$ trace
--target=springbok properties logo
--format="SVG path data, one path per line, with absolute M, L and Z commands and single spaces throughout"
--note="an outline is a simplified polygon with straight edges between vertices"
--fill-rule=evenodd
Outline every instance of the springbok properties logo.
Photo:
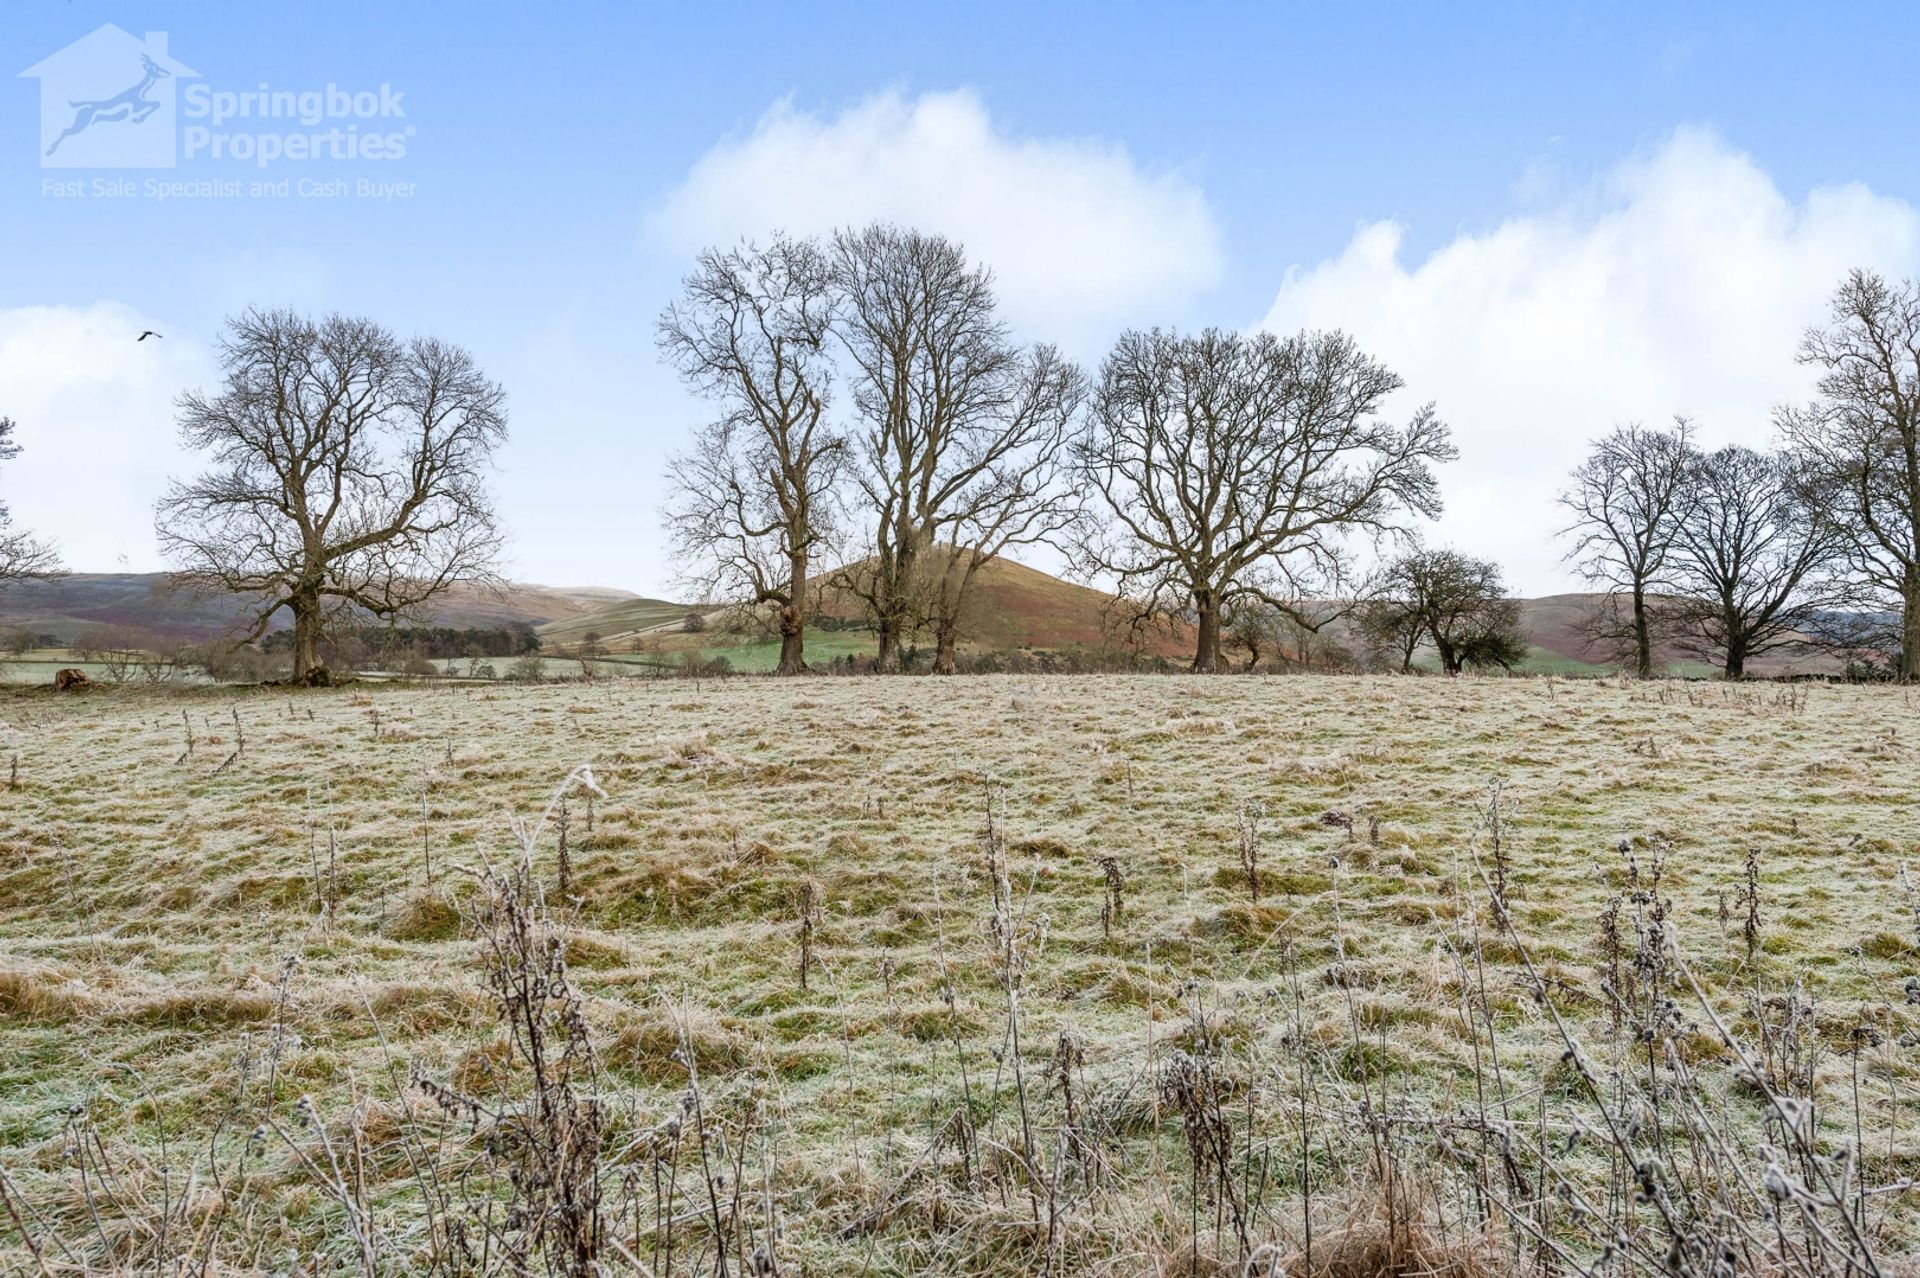
M 283 162 L 391 161 L 404 158 L 415 127 L 406 121 L 405 94 L 384 83 L 375 88 L 348 88 L 332 82 L 317 87 L 285 88 L 262 82 L 241 91 L 209 87 L 197 72 L 168 55 L 166 32 L 148 32 L 142 39 L 108 23 L 19 74 L 40 80 L 40 165 L 49 168 L 170 168 L 197 161 L 237 163 L 262 169 Z M 323 188 L 340 185 L 315 179 L 302 184 Z
M 173 168 L 178 157 L 177 86 L 181 78 L 197 78 L 198 73 L 168 55 L 166 32 L 150 32 L 142 39 L 108 23 L 21 73 L 40 81 L 41 166 L 52 168 Z

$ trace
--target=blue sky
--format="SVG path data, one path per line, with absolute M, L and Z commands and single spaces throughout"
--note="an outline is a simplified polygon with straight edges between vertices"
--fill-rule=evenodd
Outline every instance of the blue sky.
M 73 568 L 157 567 L 146 511 L 166 475 L 189 467 L 169 437 L 172 397 L 207 380 L 221 315 L 251 302 L 357 312 L 469 345 L 512 395 L 514 434 L 497 486 L 515 535 L 510 571 L 523 579 L 668 591 L 675 570 L 658 531 L 659 469 L 701 414 L 656 364 L 651 324 L 700 241 L 879 216 L 930 222 L 991 257 L 1024 337 L 1054 339 L 1091 364 L 1123 324 L 1347 326 L 1409 377 L 1404 410 L 1434 398 L 1466 452 L 1444 479 L 1452 510 L 1433 536 L 1500 558 L 1529 593 L 1566 584 L 1549 545 L 1552 490 L 1581 441 L 1621 419 L 1697 414 L 1711 437 L 1764 441 L 1767 404 L 1801 391 L 1791 345 L 1847 264 L 1912 273 L 1920 248 L 1910 66 L 1920 23 L 1913 6 L 1702 5 L 1082 6 L 981 5 L 689 6 L 466 4 L 457 11 L 369 2 L 289 5 L 21 0 L 0 10 L 0 45 L 22 70 L 103 24 L 168 35 L 168 52 L 216 89 L 390 86 L 404 95 L 406 156 L 392 161 L 285 161 L 267 168 L 195 159 L 161 170 L 44 170 L 36 82 L 9 78 L 0 121 L 0 412 L 15 416 L 30 452 L 0 477 L 17 512 L 61 541 Z M 403 198 L 55 198 L 47 181 L 95 178 L 409 182 Z M 123 340 L 130 325 L 165 331 L 164 349 Z M 97 472 L 59 459 L 98 456 Z

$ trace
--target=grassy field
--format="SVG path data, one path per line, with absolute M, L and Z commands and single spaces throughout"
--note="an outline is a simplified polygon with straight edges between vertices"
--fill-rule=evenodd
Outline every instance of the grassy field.
M 1920 836 L 1916 709 L 1904 689 L 1416 678 L 999 677 L 354 688 L 301 693 L 149 688 L 0 695 L 0 1064 L 0 1264 L 15 1272 L 156 1272 L 165 1257 L 212 1257 L 212 1272 L 507 1272 L 519 1246 L 532 1272 L 587 1272 L 556 1249 L 595 1211 L 603 1273 L 1317 1273 L 1383 1238 L 1436 1273 L 1536 1270 L 1544 1250 L 1563 1272 L 1654 1271 L 1696 1217 L 1755 1249 L 1738 1271 L 1768 1273 L 1773 1235 L 1870 1243 L 1891 1273 L 1920 1240 L 1920 1146 L 1916 902 L 1899 877 Z

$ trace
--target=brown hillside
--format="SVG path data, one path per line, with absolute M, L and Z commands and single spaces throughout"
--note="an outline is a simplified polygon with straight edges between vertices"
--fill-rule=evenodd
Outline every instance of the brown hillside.
M 1145 626 L 1135 638 L 1126 634 L 1125 613 L 1115 608 L 1116 600 L 1106 592 L 1070 582 L 1003 557 L 981 567 L 971 587 L 962 624 L 961 643 L 964 648 L 988 651 L 1008 651 L 1022 648 L 1050 650 L 1118 648 L 1173 658 L 1192 656 L 1184 626 L 1171 629 L 1164 623 Z M 844 621 L 855 621 L 863 615 L 863 604 L 851 595 L 828 587 L 821 609 L 825 615 Z

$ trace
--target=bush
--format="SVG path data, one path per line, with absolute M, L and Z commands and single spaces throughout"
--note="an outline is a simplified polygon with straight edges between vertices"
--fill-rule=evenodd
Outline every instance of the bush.
M 732 673 L 732 663 L 724 656 L 704 657 L 697 653 L 688 652 L 682 655 L 680 659 L 677 672 L 681 677 L 692 678 L 721 677 Z
M 707 621 L 703 614 L 696 612 L 691 612 L 683 619 L 682 630 L 688 633 L 701 633 L 707 629 Z

